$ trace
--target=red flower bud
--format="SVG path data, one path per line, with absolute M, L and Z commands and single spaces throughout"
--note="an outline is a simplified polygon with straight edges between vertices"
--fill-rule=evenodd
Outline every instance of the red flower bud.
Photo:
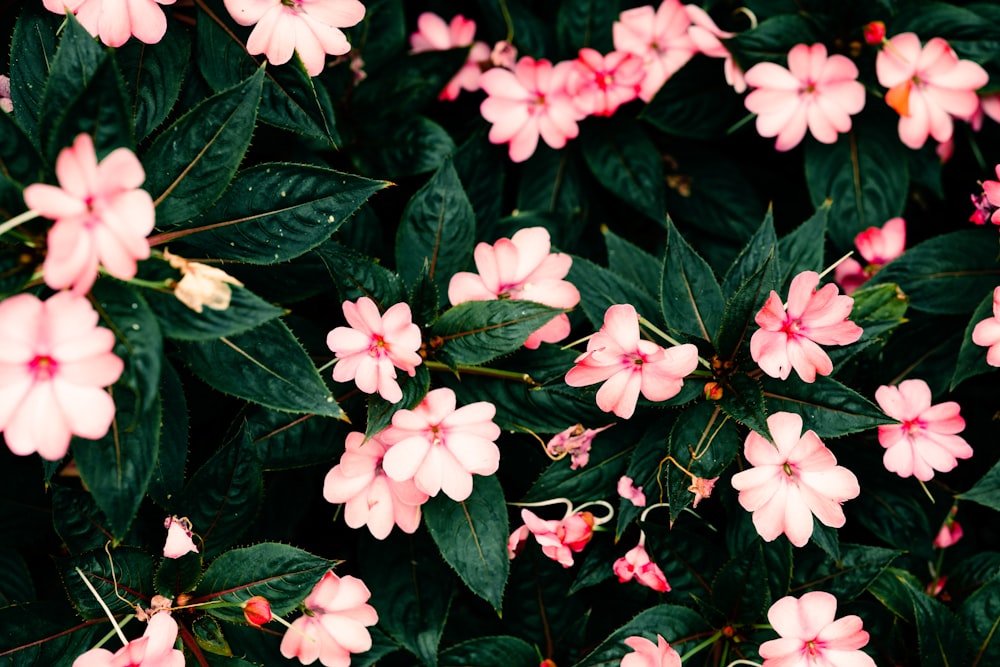
M 262 596 L 254 596 L 246 601 L 242 606 L 246 620 L 253 626 L 259 627 L 271 621 L 272 617 L 271 609 L 268 600 Z
M 881 21 L 874 21 L 864 25 L 863 32 L 865 42 L 870 45 L 880 45 L 884 42 L 886 33 L 886 25 Z
M 706 399 L 709 400 L 716 401 L 721 399 L 723 395 L 723 388 L 716 382 L 709 382 L 705 384 L 703 392 Z

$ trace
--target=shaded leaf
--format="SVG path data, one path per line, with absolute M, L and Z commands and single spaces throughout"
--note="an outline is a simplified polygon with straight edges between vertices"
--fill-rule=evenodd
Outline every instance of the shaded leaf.
M 711 140 L 724 137 L 729 129 L 746 114 L 740 99 L 725 80 L 720 63 L 715 59 L 696 57 L 668 78 L 639 116 L 662 131 L 678 137 Z
M 666 223 L 668 232 L 666 248 L 664 252 L 661 288 L 661 304 L 664 320 L 670 328 L 711 341 L 717 333 L 726 305 L 720 287 L 711 267 L 691 248 L 669 218 Z
M 171 507 L 174 499 L 183 487 L 185 468 L 188 453 L 189 419 L 184 390 L 176 371 L 165 359 L 161 368 L 161 385 L 160 390 L 162 414 L 162 426 L 160 436 L 160 445 L 148 491 L 150 497 L 164 507 Z
M 140 549 L 131 547 L 120 547 L 109 551 L 111 556 L 103 549 L 98 549 L 58 561 L 59 570 L 71 602 L 84 619 L 105 618 L 105 613 L 98 601 L 77 573 L 76 568 L 80 569 L 108 608 L 115 614 L 135 613 L 135 604 L 148 601 L 153 594 L 153 558 Z M 119 595 L 127 599 L 122 600 Z
M 403 394 L 401 400 L 395 403 L 391 403 L 376 393 L 369 396 L 365 436 L 369 437 L 377 433 L 390 425 L 393 415 L 400 409 L 412 409 L 421 402 L 428 392 L 430 384 L 430 376 L 426 366 L 422 364 L 416 368 L 416 375 L 412 378 L 404 373 L 399 373 L 398 381 Z
M 573 256 L 573 263 L 566 279 L 578 288 L 581 295 L 580 306 L 593 326 L 598 329 L 603 325 L 605 312 L 612 305 L 629 303 L 635 307 L 639 315 L 651 319 L 656 317 L 661 310 L 649 292 L 607 269 L 582 258 Z
M 811 217 L 791 233 L 781 239 L 778 244 L 778 255 L 780 262 L 780 274 L 777 281 L 781 293 L 785 295 L 793 277 L 804 271 L 813 271 L 818 273 L 823 270 L 824 246 L 827 221 L 831 206 L 830 202 L 824 202 Z
M 953 391 L 961 382 L 971 377 L 992 371 L 993 367 L 986 362 L 987 348 L 973 343 L 972 334 L 977 324 L 982 321 L 993 317 L 993 292 L 985 296 L 973 313 L 963 336 L 959 353 L 949 388 Z
M 960 499 L 967 500 L 995 510 L 1000 511 L 1000 462 L 998 462 L 970 489 L 957 497 Z
M 815 383 L 805 383 L 794 373 L 783 381 L 765 376 L 761 378 L 769 412 L 786 411 L 801 415 L 806 428 L 813 430 L 821 438 L 837 437 L 851 433 L 872 429 L 881 424 L 895 423 L 880 408 L 849 388 L 827 376 L 817 376 Z
M 439 337 L 442 341 L 441 352 L 451 364 L 479 364 L 516 350 L 522 346 L 530 334 L 564 311 L 531 301 L 509 300 L 471 301 L 462 303 L 447 310 L 436 322 L 431 332 L 432 337 Z
M 597 120 L 584 125 L 580 138 L 583 156 L 589 168 L 599 182 L 614 194 L 655 222 L 663 224 L 666 213 L 664 194 L 663 176 L 659 151 L 637 124 L 611 119 L 605 121 Z
M 10 54 L 10 94 L 13 107 L 12 116 L 37 148 L 41 146 L 38 128 L 47 79 L 58 47 L 57 30 L 64 19 L 34 3 L 26 3 L 14 26 Z
M 450 647 L 439 655 L 439 667 L 537 667 L 538 657 L 535 648 L 523 640 L 512 636 L 488 636 L 472 639 Z
M 401 280 L 396 274 L 367 257 L 346 246 L 330 240 L 313 251 L 321 260 L 326 267 L 343 300 L 355 301 L 363 296 L 370 297 L 383 312 L 393 305 L 405 300 L 405 290 Z
M 181 27 L 179 22 L 167 21 L 167 32 L 156 45 L 146 44 L 137 39 L 130 40 L 115 50 L 115 57 L 121 69 L 127 94 L 127 106 L 134 120 L 136 140 L 141 140 L 147 136 L 167 117 L 178 98 L 185 71 L 189 61 L 191 47 L 189 33 Z
M 605 639 L 590 653 L 573 667 L 603 667 L 619 663 L 621 659 L 629 650 L 623 640 L 631 636 L 641 636 L 656 642 L 656 635 L 662 636 L 674 649 L 683 654 L 694 640 L 710 634 L 710 626 L 696 612 L 686 607 L 670 604 L 662 604 L 645 610 Z
M 370 122 L 358 128 L 358 146 L 351 156 L 359 170 L 370 177 L 386 179 L 397 179 L 438 170 L 454 152 L 456 147 L 451 135 L 439 124 L 421 115 L 408 115 L 401 118 L 381 123 Z

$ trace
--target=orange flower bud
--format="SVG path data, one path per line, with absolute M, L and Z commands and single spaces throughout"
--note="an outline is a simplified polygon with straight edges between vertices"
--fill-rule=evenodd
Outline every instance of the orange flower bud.
M 272 618 L 271 608 L 267 599 L 262 596 L 255 596 L 245 601 L 242 606 L 246 620 L 253 626 L 259 627 L 269 622 Z

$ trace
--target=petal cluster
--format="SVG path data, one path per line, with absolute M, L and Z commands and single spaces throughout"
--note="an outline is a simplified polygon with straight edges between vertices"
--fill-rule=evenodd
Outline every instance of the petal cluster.
M 688 32 L 691 21 L 680 0 L 664 0 L 656 10 L 651 6 L 642 6 L 623 11 L 611 28 L 615 50 L 634 54 L 642 59 L 646 75 L 642 81 L 639 96 L 644 101 L 649 102 L 668 79 L 691 59 L 698 49 Z
M 613 570 L 618 579 L 622 583 L 635 579 L 639 583 L 658 592 L 666 592 L 672 590 L 662 570 L 656 563 L 652 562 L 643 544 L 641 543 L 631 549 L 622 557 L 616 560 L 613 566 Z
M 626 638 L 623 642 L 634 651 L 623 657 L 619 667 L 681 667 L 681 660 L 679 655 L 666 641 L 663 637 L 657 634 L 657 644 L 641 636 L 634 636 Z
M 410 34 L 411 53 L 446 50 L 471 46 L 466 62 L 456 75 L 451 79 L 439 96 L 443 100 L 454 101 L 462 90 L 474 91 L 479 89 L 479 80 L 483 66 L 490 61 L 491 49 L 486 43 L 474 40 L 476 29 L 476 22 L 460 14 L 447 23 L 439 16 L 430 12 L 423 12 L 417 19 L 417 32 Z
M 73 13 L 80 24 L 94 37 L 99 37 L 104 44 L 111 47 L 120 47 L 132 36 L 147 44 L 157 44 L 164 36 L 167 26 L 167 21 L 161 6 L 174 4 L 174 0 L 42 0 L 46 9 L 57 14 Z
M 115 653 L 103 648 L 91 649 L 73 660 L 72 667 L 184 667 L 185 659 L 182 652 L 174 647 L 178 632 L 178 625 L 168 612 L 160 612 L 154 614 L 150 619 L 142 637 L 131 641 Z
M 849 295 L 866 282 L 882 267 L 902 255 L 906 244 L 906 227 L 904 218 L 898 217 L 889 220 L 881 228 L 871 227 L 859 233 L 855 238 L 855 244 L 861 256 L 867 262 L 864 266 L 853 258 L 849 258 L 840 263 L 835 270 L 835 280 L 844 290 L 845 294 Z
M 637 98 L 645 75 L 642 58 L 634 54 L 621 51 L 614 51 L 605 56 L 592 48 L 582 48 L 574 61 L 566 83 L 568 93 L 573 97 L 574 104 L 586 115 L 607 116 L 613 115 L 621 105 Z
M 988 347 L 986 358 L 987 363 L 992 366 L 1000 367 L 1000 285 L 994 289 L 992 310 L 994 315 L 977 323 L 972 333 L 972 340 L 976 345 Z
M 522 509 L 521 514 L 524 525 L 514 531 L 508 541 L 508 553 L 510 558 L 514 557 L 520 545 L 529 535 L 533 535 L 547 557 L 559 563 L 566 569 L 574 564 L 573 554 L 581 551 L 592 538 L 594 518 L 590 512 L 576 512 L 560 520 L 544 520 L 527 509 Z
M 764 660 L 763 667 L 813 667 L 819 665 L 826 667 L 876 667 L 873 659 L 861 650 L 869 641 L 869 634 L 864 630 L 861 618 L 853 614 L 835 620 L 837 601 L 833 595 L 820 591 L 812 591 L 798 598 L 787 596 L 774 603 L 768 611 L 768 621 L 781 638 L 765 642 L 760 646 L 759 653 Z

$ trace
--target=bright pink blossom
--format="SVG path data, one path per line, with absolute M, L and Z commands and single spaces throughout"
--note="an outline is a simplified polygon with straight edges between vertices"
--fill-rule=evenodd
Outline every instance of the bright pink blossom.
M 768 416 L 767 423 L 774 440 L 773 444 L 760 434 L 751 431 L 744 442 L 744 455 L 752 467 L 733 476 L 731 485 L 740 492 L 738 498 L 744 509 L 753 513 L 752 520 L 757 531 L 765 541 L 772 541 L 784 533 L 793 545 L 801 547 L 807 543 L 813 532 L 813 514 L 824 525 L 840 529 L 846 522 L 840 503 L 858 496 L 860 489 L 857 479 L 851 471 L 836 464 L 836 458 L 812 430 L 802 433 L 802 417 L 795 413 L 778 412 Z
M 369 394 L 377 392 L 387 401 L 397 404 L 402 398 L 402 391 L 396 380 L 396 368 L 405 371 L 412 377 L 416 374 L 416 367 L 423 362 L 417 351 L 421 344 L 420 328 L 413 323 L 409 304 L 397 303 L 380 316 L 378 308 L 370 298 L 362 297 L 356 302 L 344 301 L 342 308 L 349 327 L 337 327 L 327 335 L 327 344 L 337 357 L 332 376 L 338 382 L 355 381 L 360 390 Z
M 471 46 L 466 62 L 456 75 L 451 79 L 439 96 L 440 100 L 456 100 L 461 90 L 474 91 L 479 89 L 479 78 L 482 72 L 482 66 L 490 61 L 491 49 L 485 42 L 474 41 L 476 22 L 458 14 L 448 24 L 438 15 L 425 11 L 418 18 L 417 23 L 418 31 L 410 35 L 411 53 L 418 53 L 428 51 L 439 51 Z
M 581 48 L 568 77 L 566 87 L 577 107 L 585 114 L 599 116 L 612 116 L 621 105 L 637 98 L 645 72 L 642 59 L 634 54 L 620 51 L 614 51 L 605 56 L 590 48 Z
M 983 187 L 983 195 L 989 205 L 990 215 L 990 219 L 993 224 L 1000 225 L 1000 181 L 987 180 L 982 183 Z M 1000 179 L 1000 164 L 995 167 L 998 179 Z M 984 224 L 984 220 L 978 224 Z
M 906 237 L 905 219 L 898 217 L 889 220 L 881 228 L 871 227 L 859 233 L 855 238 L 855 243 L 862 258 L 868 263 L 864 266 L 852 258 L 845 259 L 835 268 L 835 279 L 847 295 L 851 294 L 859 287 L 866 282 L 882 267 L 902 255 L 905 249 Z
M 24 293 L 0 301 L 0 428 L 11 451 L 19 456 L 37 452 L 47 460 L 59 460 L 65 455 L 73 435 L 91 439 L 101 438 L 106 434 L 115 414 L 114 401 L 103 388 L 117 381 L 125 365 L 112 351 L 116 338 L 109 329 L 98 327 L 98 314 L 86 299 L 71 292 L 59 292 L 43 302 L 32 294 Z
M 164 526 L 167 530 L 167 536 L 163 550 L 163 557 L 173 559 L 179 558 L 189 553 L 199 553 L 198 547 L 194 543 L 191 522 L 185 517 L 170 516 L 165 519 Z
M 500 428 L 492 421 L 496 411 L 495 405 L 483 401 L 470 404 L 456 409 L 456 395 L 450 388 L 439 388 L 429 392 L 413 410 L 399 410 L 393 416 L 391 426 L 382 432 L 382 441 L 389 446 L 382 463 L 386 475 L 397 482 L 414 481 L 417 489 L 431 496 L 435 496 L 442 491 L 456 502 L 468 499 L 473 487 L 472 474 L 491 475 L 497 471 L 499 464 L 499 450 L 494 441 L 500 436 Z
M 666 641 L 663 637 L 657 634 L 657 644 L 640 636 L 632 636 L 627 638 L 623 641 L 634 652 L 624 655 L 619 667 L 681 667 L 681 660 L 679 655 Z
M 734 33 L 721 30 L 704 9 L 693 4 L 687 4 L 684 8 L 691 22 L 688 33 L 699 52 L 711 58 L 724 58 L 723 66 L 726 82 L 733 87 L 736 93 L 743 93 L 747 87 L 743 72 L 735 62 L 730 53 L 721 40 L 734 37 Z
M 589 461 L 589 453 L 593 438 L 599 433 L 613 426 L 612 424 L 596 429 L 586 429 L 580 424 L 576 424 L 553 436 L 546 445 L 546 449 L 550 456 L 556 459 L 560 459 L 568 453 L 571 458 L 571 469 L 577 469 L 586 465 Z
M 596 396 L 598 407 L 607 412 L 613 412 L 625 420 L 632 416 L 640 393 L 650 401 L 664 401 L 676 395 L 682 388 L 683 378 L 698 366 L 698 350 L 693 344 L 686 344 L 665 349 L 650 341 L 640 339 L 638 316 L 632 304 L 612 305 L 605 313 L 604 326 L 588 340 L 587 351 L 575 360 L 575 366 L 566 374 L 565 382 L 571 386 L 578 387 L 604 382 Z
M 940 549 L 944 549 L 953 545 L 963 538 L 964 532 L 960 523 L 954 520 L 954 507 L 952 513 L 942 524 L 938 533 L 933 541 L 933 546 Z
M 937 37 L 930 39 L 923 48 L 917 34 L 909 32 L 896 35 L 889 40 L 877 56 L 876 71 L 879 83 L 889 89 L 885 96 L 886 103 L 900 114 L 898 132 L 903 143 L 914 150 L 922 147 L 929 136 L 940 142 L 947 142 L 953 135 L 953 117 L 965 120 L 971 119 L 979 107 L 979 100 L 975 91 L 987 83 L 989 76 L 981 66 L 969 60 L 960 60 L 945 40 Z
M 348 667 L 351 663 L 351 654 L 367 652 L 373 644 L 367 626 L 375 625 L 378 621 L 377 611 L 368 603 L 371 593 L 361 580 L 351 576 L 340 577 L 332 572 L 327 572 L 303 603 L 308 612 L 294 621 L 283 637 L 280 647 L 281 654 L 287 658 L 296 658 L 307 666 L 318 660 L 326 667 Z
M 787 151 L 799 144 L 808 130 L 818 141 L 828 144 L 836 142 L 839 133 L 848 132 L 852 127 L 851 116 L 860 112 L 865 105 L 865 88 L 857 79 L 859 73 L 855 64 L 848 58 L 838 54 L 828 57 L 826 47 L 820 43 L 810 46 L 798 43 L 788 54 L 788 69 L 771 62 L 758 63 L 745 73 L 747 85 L 757 88 L 745 98 L 746 109 L 757 114 L 756 127 L 762 137 L 777 137 L 776 150 Z
M 154 614 L 149 620 L 143 636 L 130 642 L 113 654 L 109 650 L 102 648 L 91 649 L 73 660 L 72 667 L 184 667 L 185 659 L 182 652 L 174 648 L 178 632 L 177 624 L 167 611 Z
M 763 667 L 875 667 L 875 662 L 860 649 L 868 643 L 869 635 L 863 628 L 862 619 L 854 614 L 835 620 L 837 601 L 833 595 L 820 591 L 812 591 L 798 598 L 787 596 L 774 603 L 768 611 L 768 621 L 781 638 L 765 642 L 760 646 L 759 653 L 764 660 Z
M 965 440 L 956 434 L 965 429 L 965 420 L 961 417 L 959 404 L 951 401 L 931 406 L 931 390 L 925 381 L 918 379 L 902 381 L 897 387 L 880 385 L 874 396 L 880 408 L 890 417 L 902 423 L 878 426 L 879 442 L 886 450 L 882 459 L 886 469 L 903 477 L 913 476 L 922 481 L 930 481 L 935 471 L 948 472 L 957 465 L 957 459 L 967 459 L 973 455 L 973 450 Z
M 672 590 L 666 579 L 665 575 L 659 566 L 651 561 L 644 545 L 640 543 L 627 552 L 623 557 L 617 559 L 613 565 L 613 570 L 619 581 L 623 583 L 634 579 L 639 583 L 658 592 L 666 592 Z
M 692 58 L 698 49 L 688 32 L 691 21 L 680 0 L 664 0 L 656 10 L 650 5 L 624 10 L 612 27 L 614 50 L 632 53 L 642 58 L 646 75 L 642 82 L 639 97 L 644 101 L 649 102 L 669 78 Z
M 993 298 L 993 316 L 977 323 L 972 333 L 972 342 L 977 345 L 987 347 L 986 361 L 990 366 L 1000 367 L 1000 285 L 994 289 Z
M 247 52 L 253 55 L 264 54 L 271 64 L 280 65 L 290 61 L 294 50 L 298 54 L 310 76 L 316 76 L 323 71 L 327 54 L 342 55 L 350 52 L 350 45 L 341 29 L 354 26 L 365 17 L 365 6 L 358 0 L 225 0 L 226 9 L 237 23 L 244 26 L 255 25 L 247 41 Z
M 886 27 L 883 21 L 873 21 L 863 26 L 863 38 L 867 44 L 875 46 L 880 45 L 885 41 L 886 35 Z
M 581 551 L 591 539 L 594 522 L 594 516 L 589 512 L 577 512 L 561 520 L 543 520 L 527 509 L 522 509 L 521 514 L 524 525 L 514 531 L 508 541 L 508 554 L 511 559 L 517 553 L 519 545 L 526 539 L 529 533 L 533 535 L 547 557 L 559 563 L 566 569 L 574 564 L 573 554 Z
M 628 500 L 636 507 L 644 507 L 646 504 L 646 498 L 642 487 L 637 487 L 633 485 L 633 480 L 627 476 L 623 476 L 618 480 L 617 491 L 618 495 L 622 498 Z
M 555 150 L 564 147 L 569 139 L 575 138 L 579 131 L 577 122 L 586 116 L 578 110 L 566 88 L 567 78 L 573 66 L 569 61 L 561 62 L 554 66 L 546 59 L 535 60 L 527 56 L 517 61 L 513 71 L 503 68 L 495 68 L 483 73 L 478 82 L 488 96 L 479 107 L 483 117 L 492 124 L 488 137 L 490 142 L 496 144 L 509 143 L 509 158 L 515 162 L 525 161 L 536 151 L 539 137 Z
M 399 482 L 388 477 L 382 468 L 382 463 L 388 447 L 377 433 L 366 440 L 362 432 L 350 432 L 346 439 L 346 449 L 338 464 L 329 471 L 324 482 L 323 496 L 329 503 L 344 503 L 344 519 L 349 528 L 358 528 L 366 524 L 376 539 L 385 539 L 396 524 L 405 533 L 413 534 L 419 525 L 421 514 L 420 506 L 430 497 L 418 489 L 412 480 Z
M 164 36 L 167 26 L 167 20 L 160 5 L 172 5 L 176 0 L 43 0 L 44 7 L 51 12 L 58 14 L 73 13 L 78 21 L 92 36 L 97 37 L 107 46 L 118 47 L 124 44 L 133 35 L 146 44 L 157 44 Z
M 90 135 L 80 133 L 71 146 L 60 151 L 56 164 L 56 174 L 61 187 L 39 183 L 29 185 L 24 191 L 24 200 L 30 208 L 56 222 L 48 232 L 47 253 L 43 266 L 43 276 L 47 285 L 55 290 L 70 287 L 77 293 L 86 293 L 96 279 L 99 263 L 112 276 L 123 279 L 134 278 L 137 268 L 136 261 L 149 258 L 150 250 L 147 236 L 153 229 L 155 216 L 153 202 L 148 192 L 139 188 L 145 177 L 144 170 L 133 152 L 125 148 L 115 149 L 99 163 Z
M 816 272 L 806 271 L 795 276 L 790 284 L 788 301 L 785 305 L 773 289 L 765 304 L 755 317 L 755 321 L 760 327 L 751 337 L 750 348 L 753 359 L 767 375 L 785 380 L 793 367 L 802 380 L 808 383 L 814 382 L 816 375 L 829 375 L 833 369 L 831 359 L 818 345 L 846 345 L 857 341 L 863 333 L 862 328 L 847 319 L 853 307 L 853 298 L 840 295 L 837 286 L 831 282 L 816 291 L 820 276 Z

